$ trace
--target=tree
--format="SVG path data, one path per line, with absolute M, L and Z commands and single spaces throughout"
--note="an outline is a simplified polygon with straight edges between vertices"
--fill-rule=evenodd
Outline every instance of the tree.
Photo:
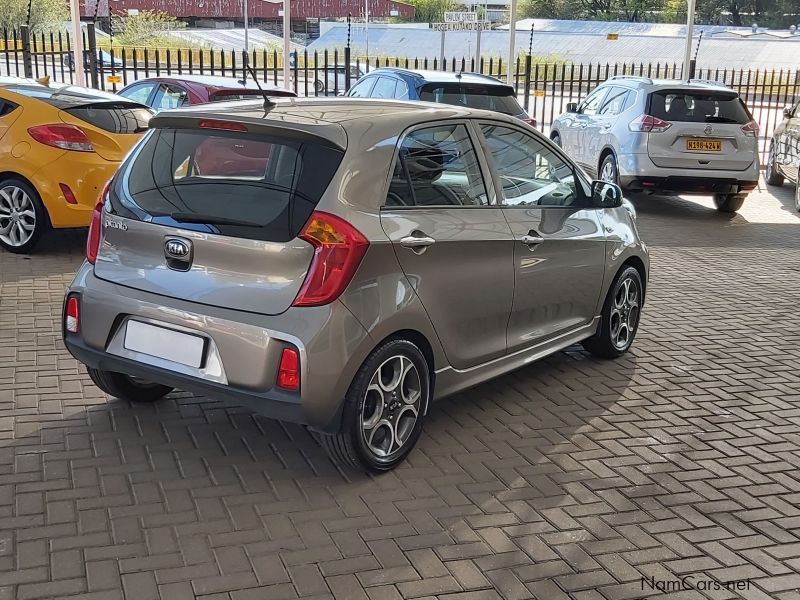
M 138 14 L 115 17 L 114 29 L 120 31 L 114 38 L 114 43 L 124 46 L 134 46 L 143 47 L 152 46 L 167 47 L 174 46 L 176 41 L 174 37 L 169 36 L 168 32 L 187 27 L 185 23 L 166 13 L 159 11 L 141 10 Z M 181 41 L 179 45 L 186 46 L 186 42 Z
M 407 2 L 415 7 L 415 21 L 425 23 L 442 22 L 444 19 L 444 12 L 456 10 L 460 5 L 454 0 L 407 0 Z
M 66 0 L 31 0 L 30 11 L 30 22 L 28 22 L 28 11 L 29 5 L 28 0 L 0 0 L 0 28 L 11 31 L 18 28 L 22 25 L 28 24 L 33 32 L 46 31 L 62 27 L 64 22 L 69 19 Z

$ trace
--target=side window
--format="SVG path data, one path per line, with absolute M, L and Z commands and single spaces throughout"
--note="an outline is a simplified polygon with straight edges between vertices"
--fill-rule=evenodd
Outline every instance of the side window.
M 365 78 L 357 82 L 351 89 L 348 96 L 353 97 L 370 97 L 370 93 L 375 82 L 377 78 L 371 77 Z
M 394 98 L 395 86 L 396 79 L 392 78 L 384 77 L 379 77 L 372 91 L 371 96 L 373 98 Z
M 399 149 L 386 201 L 386 206 L 479 206 L 488 204 L 488 197 L 476 153 L 465 126 L 461 124 L 449 124 L 416 130 L 405 137 Z
M 409 89 L 405 81 L 401 79 L 398 79 L 396 85 L 394 98 L 401 100 L 409 100 Z
M 121 93 L 122 95 L 130 100 L 146 105 L 152 91 L 156 84 L 149 83 L 151 84 L 144 83 L 135 85 Z
M 602 103 L 609 88 L 598 88 L 587 97 L 579 108 L 579 113 L 591 116 L 596 114 Z
M 629 91 L 628 89 L 619 87 L 612 87 L 608 93 L 598 113 L 602 115 L 611 116 L 617 115 L 623 111 Z
M 16 109 L 17 105 L 11 102 L 1 99 L 0 100 L 0 117 L 5 117 Z
M 482 131 L 501 182 L 504 204 L 510 206 L 545 206 L 572 207 L 584 204 L 583 196 L 578 189 L 578 185 L 573 167 L 567 163 L 540 141 L 520 130 L 493 124 L 482 124 Z
M 181 106 L 185 103 L 187 95 L 186 91 L 176 86 L 162 84 L 159 88 L 154 99 L 153 107 L 157 110 L 177 108 Z

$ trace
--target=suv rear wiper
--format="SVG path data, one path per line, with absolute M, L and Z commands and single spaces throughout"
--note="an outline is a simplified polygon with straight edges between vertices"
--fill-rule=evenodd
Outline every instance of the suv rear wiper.
M 174 212 L 169 215 L 174 221 L 188 223 L 223 225 L 250 227 L 264 227 L 261 224 L 250 221 L 232 219 L 220 216 L 197 213 Z
M 724 123 L 735 124 L 739 122 L 736 119 L 732 118 L 715 116 L 707 116 L 705 122 L 710 123 Z

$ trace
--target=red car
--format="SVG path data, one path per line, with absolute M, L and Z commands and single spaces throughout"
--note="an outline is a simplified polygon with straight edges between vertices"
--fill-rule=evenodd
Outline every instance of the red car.
M 233 77 L 194 75 L 178 75 L 176 76 L 155 77 L 139 80 L 123 88 L 118 94 L 138 103 L 146 105 L 156 110 L 170 109 L 188 105 L 192 105 L 223 101 L 247 99 L 260 96 L 260 91 L 250 76 L 244 83 Z M 262 87 L 271 97 L 296 97 L 295 92 L 259 80 Z

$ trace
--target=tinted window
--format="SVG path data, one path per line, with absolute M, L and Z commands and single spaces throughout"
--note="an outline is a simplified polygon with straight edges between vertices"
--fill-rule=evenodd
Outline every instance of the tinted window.
M 152 91 L 156 84 L 148 83 L 150 84 L 137 84 L 120 92 L 120 95 L 138 103 L 146 105 Z
M 399 150 L 386 202 L 386 206 L 438 206 L 487 205 L 488 201 L 485 187 L 474 148 L 464 125 L 442 125 L 415 131 L 405 137 Z
M 195 215 L 202 223 L 202 217 L 242 221 L 253 225 L 208 223 L 208 232 L 237 237 L 285 242 L 296 236 L 308 218 L 335 174 L 342 157 L 340 150 L 320 144 L 259 135 L 212 131 L 162 129 L 152 132 L 126 170 L 127 197 L 120 205 L 135 217 L 174 226 L 178 223 L 176 213 Z
M 12 112 L 17 108 L 16 104 L 6 101 L 0 100 L 0 117 L 4 117 Z
M 112 133 L 125 134 L 141 133 L 147 129 L 152 113 L 149 109 L 135 104 L 115 103 L 111 104 L 96 104 L 64 109 L 71 115 L 96 127 Z
M 752 118 L 743 103 L 734 92 L 696 91 L 685 90 L 671 91 L 667 90 L 651 93 L 649 115 L 668 121 L 677 122 L 723 123 L 747 124 Z
M 369 77 L 361 80 L 352 87 L 348 95 L 348 96 L 353 97 L 369 97 L 372 88 L 376 80 L 377 79 L 373 77 Z
M 395 98 L 402 100 L 409 100 L 409 90 L 408 86 L 404 80 L 398 78 L 395 93 Z
M 500 85 L 474 85 L 454 83 L 442 84 L 425 84 L 420 91 L 420 100 L 494 111 L 509 115 L 515 116 L 524 112 L 516 99 L 512 88 Z
M 599 114 L 609 116 L 613 116 L 621 113 L 624 109 L 629 92 L 629 89 L 618 87 L 612 87 L 608 93 L 599 111 Z
M 395 79 L 386 77 L 380 77 L 374 87 L 370 95 L 373 98 L 394 98 L 396 83 Z
M 568 206 L 575 206 L 581 204 L 583 196 L 578 192 L 575 175 L 572 167 L 547 147 L 544 143 L 521 131 L 497 125 L 484 124 L 482 129 L 502 185 L 503 203 L 507 205 Z
M 607 92 L 609 88 L 600 88 L 591 93 L 579 108 L 579 113 L 587 115 L 595 115 L 601 106 Z

